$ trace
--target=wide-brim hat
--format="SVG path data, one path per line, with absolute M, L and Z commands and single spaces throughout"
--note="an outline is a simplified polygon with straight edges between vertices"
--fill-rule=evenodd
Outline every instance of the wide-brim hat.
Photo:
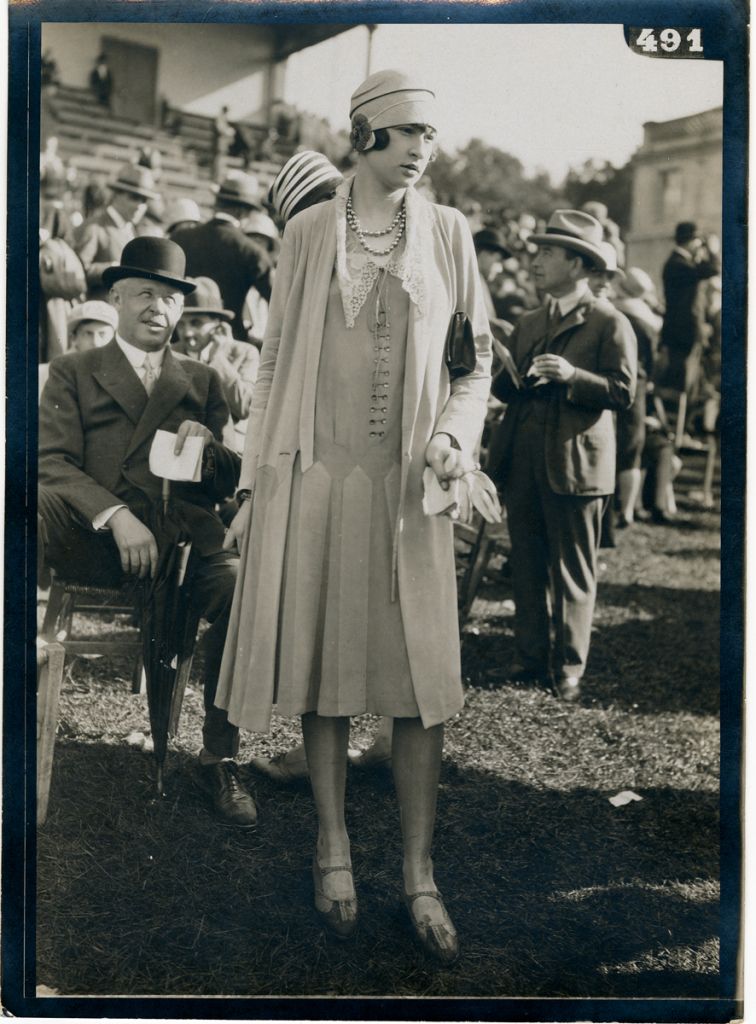
M 108 287 L 120 279 L 134 277 L 160 281 L 172 285 L 185 294 L 189 294 L 195 290 L 195 283 L 185 277 L 186 259 L 183 249 L 176 243 L 166 238 L 151 236 L 140 236 L 127 243 L 122 252 L 120 265 L 108 267 L 102 272 L 102 280 Z
M 422 124 L 437 128 L 437 115 L 434 91 L 414 76 L 398 70 L 382 70 L 371 75 L 352 93 L 349 116 L 352 120 L 357 117 L 366 119 L 371 130 L 405 124 Z
M 194 279 L 187 279 L 195 286 L 190 305 L 185 305 L 181 315 L 200 313 L 215 316 L 228 322 L 234 321 L 234 311 L 223 308 L 223 303 L 219 287 L 215 281 L 208 277 L 201 276 Z
M 476 251 L 486 249 L 499 252 L 506 259 L 513 255 L 505 243 L 504 238 L 498 230 L 489 228 L 485 228 L 473 234 L 473 239 Z
M 225 178 L 218 188 L 216 199 L 246 206 L 252 209 L 261 209 L 260 191 L 258 180 L 254 175 L 238 172 Z
M 120 168 L 115 178 L 109 184 L 111 189 L 130 193 L 146 200 L 152 200 L 157 199 L 159 194 L 156 190 L 152 174 L 148 168 L 142 166 L 126 163 Z
M 553 213 L 548 222 L 545 233 L 531 235 L 528 241 L 537 246 L 551 245 L 559 246 L 588 257 L 602 270 L 606 269 L 606 255 L 600 247 L 604 240 L 602 226 L 596 218 L 582 211 L 572 210 L 558 210 Z
M 110 326 L 116 331 L 118 324 L 118 314 L 114 307 L 105 301 L 97 300 L 91 300 L 73 306 L 66 317 L 68 332 L 74 331 L 80 323 L 87 321 L 100 322 Z

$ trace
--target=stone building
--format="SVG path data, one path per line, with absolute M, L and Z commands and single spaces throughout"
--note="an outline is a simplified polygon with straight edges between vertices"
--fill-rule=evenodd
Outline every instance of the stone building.
M 649 122 L 644 125 L 644 142 L 633 157 L 633 193 L 628 244 L 628 265 L 638 265 L 647 270 L 660 286 L 662 267 L 672 247 L 675 224 L 685 220 L 695 221 L 704 234 L 721 234 L 722 206 L 722 173 L 723 109 L 718 107 L 694 115 L 663 122 Z

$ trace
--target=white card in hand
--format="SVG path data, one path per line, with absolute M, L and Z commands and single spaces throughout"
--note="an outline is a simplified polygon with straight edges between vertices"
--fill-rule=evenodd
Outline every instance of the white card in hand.
M 431 467 L 427 466 L 423 474 L 423 511 L 428 516 L 444 514 L 457 511 L 459 507 L 459 491 L 460 481 L 456 479 L 449 481 L 449 489 L 445 490 L 441 485 L 435 473 Z
M 156 476 L 167 480 L 200 482 L 201 478 L 203 447 L 203 438 L 199 436 L 190 436 L 185 439 L 180 455 L 174 455 L 177 434 L 157 429 L 150 449 L 149 464 L 150 471 Z

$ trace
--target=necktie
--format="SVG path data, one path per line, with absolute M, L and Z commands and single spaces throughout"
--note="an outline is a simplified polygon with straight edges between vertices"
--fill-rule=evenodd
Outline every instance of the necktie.
M 148 395 L 150 395 L 158 378 L 157 368 L 153 363 L 151 356 L 147 354 L 144 359 L 143 366 L 144 373 L 143 384 Z

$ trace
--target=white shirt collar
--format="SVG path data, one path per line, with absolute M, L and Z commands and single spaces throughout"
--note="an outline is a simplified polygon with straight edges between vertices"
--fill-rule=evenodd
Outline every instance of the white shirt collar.
M 132 367 L 136 370 L 142 369 L 144 364 L 145 357 L 148 353 L 126 341 L 120 334 L 116 333 L 116 341 Z M 161 350 L 149 352 L 154 369 L 161 369 L 166 349 L 165 346 Z
M 115 223 L 117 227 L 126 227 L 130 222 L 126 221 L 120 213 L 112 205 L 108 205 L 107 210 L 108 214 Z
M 693 263 L 694 258 L 691 252 L 687 249 L 680 246 L 675 246 L 673 251 L 681 255 L 689 261 Z
M 573 311 L 584 299 L 586 294 L 589 290 L 589 286 L 587 280 L 581 279 L 570 292 L 558 298 L 550 297 L 550 301 L 555 304 L 559 311 L 559 315 L 563 318 Z

